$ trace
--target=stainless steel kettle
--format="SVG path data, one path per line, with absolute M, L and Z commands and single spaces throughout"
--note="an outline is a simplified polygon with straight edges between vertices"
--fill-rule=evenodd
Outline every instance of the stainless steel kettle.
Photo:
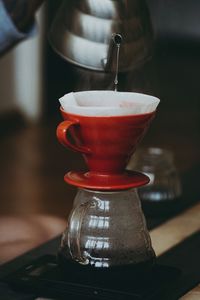
M 151 56 L 153 40 L 150 18 L 147 7 L 144 0 L 64 0 L 58 10 L 50 30 L 49 36 L 49 40 L 54 50 L 70 63 L 92 70 L 101 71 L 112 71 L 113 59 L 116 46 L 112 39 L 113 33 L 118 33 L 124 38 L 120 48 L 119 71 L 126 71 L 131 70 L 143 63 Z

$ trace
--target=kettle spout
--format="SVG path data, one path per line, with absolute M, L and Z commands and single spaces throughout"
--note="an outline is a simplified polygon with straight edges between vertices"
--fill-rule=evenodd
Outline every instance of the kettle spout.
M 118 33 L 113 33 L 108 47 L 108 53 L 107 58 L 102 59 L 102 64 L 105 72 L 111 72 L 117 68 L 118 69 L 119 56 L 119 52 L 120 46 L 122 42 L 122 35 Z

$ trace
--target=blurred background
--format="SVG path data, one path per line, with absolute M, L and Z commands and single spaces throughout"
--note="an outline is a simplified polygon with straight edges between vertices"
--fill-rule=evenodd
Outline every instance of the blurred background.
M 73 89 L 73 78 L 70 72 L 71 66 L 56 54 L 51 48 L 48 42 L 48 34 L 51 23 L 61 2 L 49 0 L 38 12 L 36 18 L 38 32 L 35 37 L 24 41 L 0 58 L 0 183 L 0 216 L 19 216 L 37 214 L 66 218 L 71 208 L 76 189 L 64 183 L 63 176 L 69 170 L 76 170 L 84 168 L 84 163 L 79 155 L 66 149 L 58 143 L 55 133 L 56 127 L 60 120 L 58 98 Z M 143 141 L 141 146 L 165 147 L 173 152 L 176 166 L 181 176 L 183 188 L 192 202 L 199 200 L 198 180 L 200 173 L 200 141 L 199 137 L 200 129 L 200 86 L 199 82 L 200 58 L 200 2 L 193 0 L 189 1 L 185 0 L 147 0 L 155 37 L 154 46 L 154 54 L 151 60 L 135 72 L 134 90 L 151 94 L 157 96 L 161 99 L 157 115 Z

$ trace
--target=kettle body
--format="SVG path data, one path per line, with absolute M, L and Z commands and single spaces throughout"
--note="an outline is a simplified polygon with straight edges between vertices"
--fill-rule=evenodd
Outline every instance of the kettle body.
M 144 0 L 63 0 L 57 12 L 52 24 L 49 34 L 49 41 L 54 50 L 66 60 L 72 64 L 92 70 L 107 72 L 112 71 L 112 67 L 113 51 L 115 51 L 115 46 L 112 40 L 112 35 L 117 32 L 124 38 L 120 48 L 119 72 L 123 72 L 131 70 L 142 64 L 151 57 L 153 41 L 153 36 L 149 13 L 146 4 Z

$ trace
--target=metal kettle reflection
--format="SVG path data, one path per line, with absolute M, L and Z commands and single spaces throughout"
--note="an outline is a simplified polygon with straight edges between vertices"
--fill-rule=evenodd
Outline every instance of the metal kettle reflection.
M 49 35 L 49 40 L 54 50 L 66 60 L 76 65 L 93 70 L 102 71 L 112 71 L 112 54 L 115 50 L 111 38 L 113 33 L 120 33 L 123 37 L 123 44 L 120 50 L 121 59 L 119 63 L 119 70 L 122 71 L 133 69 L 148 59 L 151 55 L 153 39 L 151 24 L 148 10 L 144 0 L 79 0 L 75 1 L 71 0 L 63 0 L 54 20 Z

